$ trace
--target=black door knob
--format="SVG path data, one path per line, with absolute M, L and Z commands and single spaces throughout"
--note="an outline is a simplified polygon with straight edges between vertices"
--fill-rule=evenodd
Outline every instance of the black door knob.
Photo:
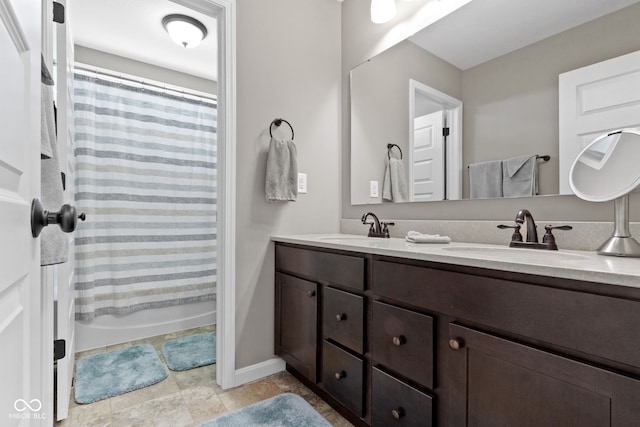
M 70 205 L 66 204 L 61 207 L 60 211 L 56 212 L 51 212 L 44 210 L 41 202 L 37 199 L 33 199 L 31 209 L 31 225 L 32 235 L 34 238 L 39 236 L 43 228 L 51 224 L 58 224 L 63 232 L 69 233 L 74 231 L 77 223 L 78 218 L 83 221 L 87 218 L 84 212 L 77 216 L 76 208 Z

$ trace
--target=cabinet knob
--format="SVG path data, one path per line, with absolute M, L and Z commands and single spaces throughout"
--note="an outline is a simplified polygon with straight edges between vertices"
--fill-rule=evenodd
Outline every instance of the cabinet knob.
M 347 374 L 346 371 L 342 370 L 343 371 L 337 372 L 334 375 L 336 379 L 336 380 L 340 380 L 344 378 L 346 378 Z
M 402 407 L 398 407 L 398 408 L 392 410 L 391 412 L 392 416 L 395 420 L 399 420 L 406 415 L 405 412 L 405 411 Z
M 347 315 L 344 313 L 340 314 L 337 314 L 335 317 L 337 322 L 339 322 L 347 319 Z
M 406 339 L 404 335 L 399 335 L 401 336 L 395 336 L 392 338 L 392 342 L 394 346 L 400 346 L 406 343 Z
M 452 350 L 457 351 L 464 347 L 464 340 L 461 338 L 455 338 L 449 340 L 449 346 Z
M 315 297 L 316 293 L 316 291 L 315 291 L 311 290 L 313 291 L 308 291 L 307 293 L 308 297 Z

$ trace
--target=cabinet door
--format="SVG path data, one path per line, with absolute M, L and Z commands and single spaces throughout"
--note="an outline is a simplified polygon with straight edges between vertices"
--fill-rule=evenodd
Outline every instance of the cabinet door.
M 450 324 L 450 342 L 449 372 L 451 380 L 449 417 L 451 426 L 524 427 L 553 426 L 557 427 L 568 426 L 592 427 L 637 425 L 640 421 L 640 382 L 625 376 L 458 325 Z
M 311 381 L 315 383 L 317 379 L 317 354 L 318 350 L 317 339 L 317 284 L 312 282 L 296 278 L 276 272 L 276 321 L 275 330 L 276 336 L 275 353 L 283 358 L 286 362 Z

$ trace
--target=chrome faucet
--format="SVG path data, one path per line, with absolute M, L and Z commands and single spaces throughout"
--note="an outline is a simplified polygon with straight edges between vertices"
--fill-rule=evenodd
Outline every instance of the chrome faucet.
M 376 215 L 371 212 L 368 212 L 363 215 L 361 219 L 362 223 L 370 225 L 368 237 L 375 237 L 388 238 L 390 237 L 388 227 L 390 225 L 394 225 L 394 222 L 381 222 Z M 367 222 L 368 217 L 373 218 L 373 222 Z
M 497 225 L 498 228 L 503 229 L 512 228 L 514 230 L 509 247 L 521 247 L 537 249 L 557 250 L 558 248 L 552 230 L 570 230 L 573 228 L 568 225 L 559 226 L 545 225 L 546 232 L 541 243 L 538 242 L 537 228 L 532 215 L 528 210 L 522 209 L 517 214 L 515 220 L 515 225 Z M 526 221 L 526 241 L 524 241 L 520 232 L 520 228 Z
M 535 222 L 531 213 L 525 209 L 521 209 L 517 214 L 515 220 L 515 224 L 523 225 L 526 221 L 526 229 L 527 233 L 526 238 L 526 242 L 533 243 L 538 243 L 537 228 Z

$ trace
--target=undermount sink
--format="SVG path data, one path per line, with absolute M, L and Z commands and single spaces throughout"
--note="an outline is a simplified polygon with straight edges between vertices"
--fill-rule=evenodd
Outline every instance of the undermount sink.
M 352 235 L 341 235 L 337 234 L 339 235 L 332 235 L 322 236 L 318 238 L 318 240 L 335 241 L 348 241 L 361 240 L 365 241 L 370 239 L 370 238 L 366 236 Z
M 484 247 L 462 246 L 453 246 L 441 248 L 445 251 L 458 253 L 472 256 L 473 255 L 498 258 L 505 260 L 526 260 L 533 261 L 542 259 L 546 259 L 562 261 L 580 261 L 589 259 L 588 257 L 581 255 L 548 250 L 536 249 L 509 248 L 497 247 Z

